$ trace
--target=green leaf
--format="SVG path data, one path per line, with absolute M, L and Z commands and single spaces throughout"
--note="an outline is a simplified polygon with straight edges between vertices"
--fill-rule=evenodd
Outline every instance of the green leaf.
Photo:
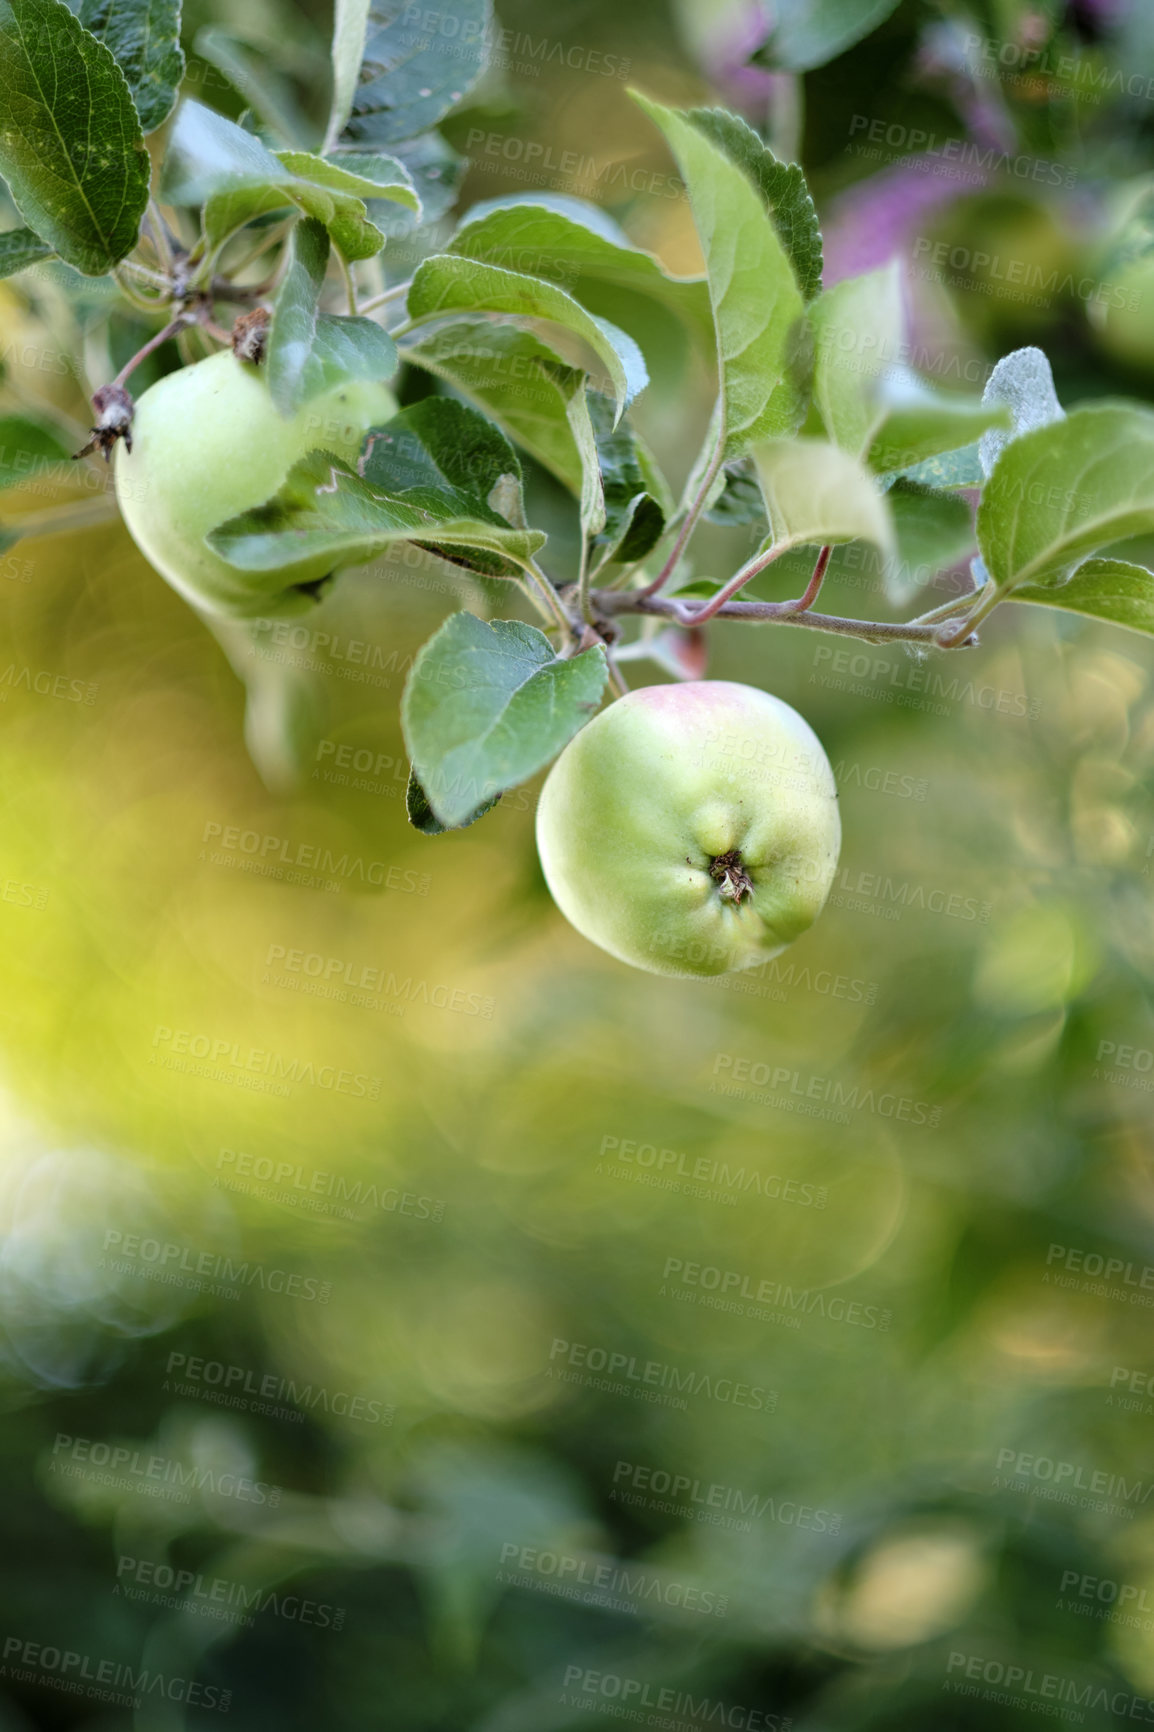
M 894 12 L 899 0 L 775 0 L 774 23 L 769 35 L 752 57 L 753 64 L 773 70 L 804 72 L 824 65 L 867 36 Z
M 805 410 L 804 373 L 808 364 L 804 303 L 790 263 L 759 192 L 745 172 L 685 114 L 663 107 L 634 92 L 634 98 L 663 132 L 687 184 L 694 219 L 706 263 L 715 326 L 721 401 L 721 433 L 725 458 L 736 457 L 761 440 L 795 430 Z
M 823 293 L 809 310 L 815 343 L 813 393 L 826 433 L 841 449 L 864 457 L 879 416 L 877 401 L 880 376 L 894 364 L 904 340 L 905 327 L 899 263 L 895 260 L 881 269 L 843 281 Z
M 595 393 L 588 398 L 590 415 L 596 439 L 596 456 L 600 466 L 603 501 L 603 522 L 591 536 L 590 549 L 598 569 L 611 563 L 632 563 L 645 557 L 659 539 L 672 504 L 650 454 L 635 431 L 623 425 L 614 429 L 609 401 Z
M 202 28 L 196 35 L 193 46 L 196 54 L 219 70 L 242 96 L 252 111 L 270 131 L 289 145 L 308 137 L 310 126 L 295 99 L 290 81 L 270 63 L 267 48 L 245 40 L 230 30 L 213 25 Z
M 897 546 L 894 557 L 884 566 L 884 584 L 887 597 L 901 605 L 939 573 L 958 562 L 975 548 L 975 532 L 972 513 L 966 501 L 955 493 L 935 491 L 900 479 L 886 494 L 893 520 Z
M 309 218 L 296 224 L 290 236 L 288 268 L 275 300 L 265 362 L 270 393 L 282 415 L 291 415 L 305 399 L 307 376 L 317 329 L 318 303 L 326 272 L 330 243 L 323 225 Z
M 798 165 L 782 163 L 744 119 L 721 108 L 708 109 L 700 108 L 689 111 L 691 121 L 749 176 L 760 192 L 790 262 L 805 301 L 810 301 L 820 291 L 823 261 L 822 239 L 818 217 L 803 171 Z
M 551 282 L 450 254 L 439 254 L 423 261 L 415 274 L 407 303 L 410 320 L 420 323 L 449 313 L 486 311 L 525 320 L 544 320 L 564 328 L 584 342 L 602 362 L 610 378 L 620 413 L 648 382 L 644 361 L 632 337 L 587 312 L 575 299 Z
M 953 451 L 949 451 L 928 459 L 903 472 L 903 479 L 934 489 L 980 489 L 984 484 L 985 478 L 980 460 L 978 444 L 974 443 Z
M 104 275 L 134 248 L 149 193 L 149 161 L 128 84 L 111 51 L 83 27 L 62 0 L 0 0 L 0 90 L 3 94 L 3 123 L 0 129 L 0 169 L 22 218 L 62 259 L 87 276 Z
M 371 319 L 346 315 L 319 314 L 301 385 L 302 403 L 351 379 L 383 382 L 392 376 L 398 365 L 397 351 L 391 336 Z
M 723 466 L 723 489 L 703 514 L 708 521 L 727 526 L 740 526 L 762 522 L 765 518 L 764 502 L 751 461 L 747 456 Z
M 1016 437 L 1005 446 L 984 489 L 977 518 L 979 548 L 991 578 L 1002 590 L 1064 578 L 1096 550 L 1124 538 L 1154 532 L 1154 412 L 1136 405 L 1108 402 L 1074 409 L 1067 417 Z
M 72 453 L 52 428 L 44 423 L 21 416 L 0 416 L 0 489 L 25 483 L 46 466 L 69 463 Z
M 310 158 L 304 153 L 287 152 L 282 155 L 299 162 L 316 164 L 318 172 L 310 178 L 295 174 L 285 181 L 286 190 L 294 203 L 305 213 L 324 224 L 335 247 L 347 260 L 354 261 L 374 256 L 384 245 L 384 234 L 368 219 L 366 205 L 361 198 L 335 187 L 332 183 L 343 178 L 342 171 L 333 168 L 318 158 Z
M 110 49 L 126 78 L 145 134 L 151 133 L 161 125 L 173 109 L 186 64 L 180 45 L 180 0 L 83 0 L 78 13 L 81 23 Z
M 220 246 L 231 234 L 256 218 L 293 205 L 325 225 L 335 246 L 349 260 L 371 257 L 385 244 L 382 232 L 368 219 L 363 194 L 378 202 L 399 201 L 412 211 L 419 211 L 419 200 L 404 168 L 390 157 L 357 155 L 332 162 L 304 151 L 267 152 L 261 144 L 253 153 L 244 130 L 206 111 L 195 112 L 197 105 L 185 104 L 174 132 L 168 195 L 175 202 L 205 202 L 204 224 L 206 245 L 211 250 Z M 201 194 L 188 201 L 187 194 Z
M 53 256 L 53 249 L 42 241 L 31 229 L 22 227 L 0 234 L 0 278 L 9 276 L 33 264 Z
M 1059 586 L 1026 584 L 1016 588 L 1009 599 L 1015 602 L 1031 603 L 1069 611 L 1108 622 L 1127 629 L 1154 635 L 1154 573 L 1141 566 L 1118 560 L 1100 557 L 1084 563 L 1066 583 Z
M 403 4 L 401 0 L 374 0 L 369 9 L 362 61 L 352 95 L 351 112 L 340 136 L 343 142 L 375 148 L 406 140 L 435 126 L 475 83 L 485 66 L 492 13 L 489 0 L 453 0 L 452 6 L 432 7 Z
M 456 151 L 435 131 L 392 146 L 392 154 L 409 176 L 420 199 L 420 212 L 416 214 L 395 203 L 369 203 L 370 218 L 391 238 L 407 236 L 419 225 L 434 225 L 449 211 L 455 202 L 467 165 L 466 159 Z M 332 161 L 343 162 L 346 153 L 342 150 Z
M 546 539 L 542 532 L 528 530 L 525 524 L 521 469 L 515 451 L 500 431 L 471 408 L 446 398 L 434 397 L 422 401 L 402 412 L 370 437 L 358 468 L 370 483 L 409 500 L 429 498 L 430 508 L 445 514 L 452 511 L 473 522 L 475 531 L 468 554 L 441 538 L 423 543 L 447 559 L 487 576 L 516 577 L 518 568 Z M 490 549 L 484 557 L 476 550 Z
M 932 457 L 970 445 L 989 430 L 1010 427 L 1010 411 L 1003 405 L 982 402 L 962 395 L 950 396 L 932 391 L 905 369 L 893 369 L 880 380 L 876 420 L 870 432 L 867 462 L 876 472 L 883 474 L 906 470 Z
M 335 144 L 347 122 L 352 108 L 364 54 L 370 7 L 369 0 L 336 0 L 331 53 L 333 76 L 333 87 L 326 142 L 329 149 Z
M 822 295 L 811 310 L 816 345 L 814 399 L 828 434 L 844 449 L 864 458 L 879 473 L 905 472 L 932 485 L 981 485 L 982 471 L 968 455 L 959 472 L 947 464 L 921 469 L 930 460 L 972 445 L 977 437 L 1010 426 L 1010 410 L 998 401 L 946 395 L 932 391 L 906 367 L 892 364 L 903 349 L 905 330 L 900 271 L 896 261 L 880 270 L 844 281 Z
M 864 467 L 853 456 L 822 440 L 801 438 L 766 442 L 756 447 L 752 454 L 764 498 L 772 546 L 782 549 L 803 544 L 825 545 L 860 539 L 870 541 L 888 557 L 895 549 L 894 529 L 887 499 Z
M 278 151 L 276 155 L 281 164 L 299 179 L 334 191 L 354 195 L 363 200 L 370 198 L 398 203 L 420 215 L 420 201 L 408 172 L 395 157 L 378 153 L 345 153 L 331 159 L 300 151 Z
M 279 188 L 285 181 L 285 171 L 277 158 L 254 135 L 192 99 L 185 99 L 178 111 L 169 140 L 162 177 L 161 196 L 165 202 L 196 207 L 208 203 L 213 197 L 247 189 Z
M 288 189 L 287 176 L 280 180 L 215 192 L 204 204 L 203 219 L 204 245 L 209 252 L 215 252 L 233 235 L 255 219 L 281 211 L 292 213 L 294 201 Z
M 597 207 L 567 195 L 529 194 L 472 206 L 448 244 L 449 252 L 556 281 L 584 303 L 591 285 L 607 284 L 637 292 L 670 307 L 705 343 L 713 343 L 713 324 L 707 284 L 704 278 L 678 278 L 668 275 L 656 257 L 633 246 L 615 222 Z
M 581 418 L 589 419 L 579 387 L 583 387 L 585 374 L 569 366 L 532 332 L 475 317 L 441 325 L 404 350 L 404 357 L 449 383 L 495 420 L 502 430 L 577 495 L 582 494 L 589 454 L 593 447 L 591 427 L 587 434 Z
M 495 498 L 520 517 L 520 468 L 514 451 L 498 430 L 469 408 L 444 398 L 429 398 L 404 411 L 370 435 L 357 473 L 325 452 L 314 452 L 294 467 L 274 499 L 217 527 L 206 540 L 225 559 L 243 569 L 268 571 L 331 553 L 336 566 L 368 561 L 397 541 L 410 540 L 484 576 L 514 576 L 545 542 L 544 534 L 514 522 L 490 501 Z
M 411 765 L 406 791 L 406 813 L 409 823 L 423 834 L 431 836 L 446 834 L 451 829 L 460 829 L 470 826 L 499 803 L 501 793 L 477 807 L 461 823 L 451 826 L 442 823 L 436 816 L 429 802 L 428 797 Z
M 534 627 L 509 620 L 486 623 L 463 611 L 450 617 L 417 654 L 402 700 L 402 728 L 413 767 L 435 816 L 447 827 L 458 826 L 477 813 L 477 808 L 532 775 L 550 761 L 597 711 L 607 679 L 607 663 L 600 645 L 569 660 L 558 659 L 544 634 Z

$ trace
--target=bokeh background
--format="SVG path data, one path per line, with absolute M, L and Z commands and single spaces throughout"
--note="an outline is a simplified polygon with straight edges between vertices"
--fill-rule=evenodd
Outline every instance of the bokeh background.
M 1154 1721 L 1154 1191 L 1151 1184 L 1154 651 L 1142 637 L 1020 606 L 1000 609 L 974 653 L 933 663 L 805 634 L 713 626 L 710 672 L 777 692 L 811 720 L 838 772 L 845 838 L 839 882 L 820 924 L 774 966 L 709 985 L 644 977 L 586 945 L 552 908 L 535 859 L 532 786 L 469 831 L 432 841 L 407 828 L 398 704 L 409 657 L 452 607 L 507 612 L 507 599 L 414 552 L 347 578 L 307 622 L 259 630 L 231 656 L 252 687 L 257 773 L 244 740 L 244 688 L 222 647 L 101 512 L 100 470 L 7 492 L 5 517 L 90 499 L 93 522 L 76 533 L 12 540 L 2 555 L 0 946 L 4 1100 L 0 1174 L 0 1726 L 167 1732 L 220 1724 L 360 1732 L 547 1732 L 597 1722 L 849 1731 Z M 502 0 L 496 66 L 444 130 L 465 161 L 458 205 L 539 186 L 597 199 L 675 271 L 698 268 L 695 237 L 660 141 L 625 97 L 630 82 L 671 103 L 726 102 L 805 162 L 826 230 L 827 280 L 904 257 L 914 364 L 941 388 L 979 389 L 997 357 L 1027 341 L 1047 349 L 1063 401 L 1154 393 L 1154 14 L 1143 1 L 904 3 L 871 37 L 804 78 L 747 67 L 765 20 L 731 0 Z M 85 391 L 142 333 L 49 272 L 2 287 L 4 394 L 86 422 Z M 320 4 L 198 2 L 188 17 L 189 89 L 234 115 L 247 101 L 216 68 L 225 29 L 303 115 L 322 112 L 329 17 Z M 655 377 L 636 417 L 679 485 L 703 435 L 711 382 L 676 328 L 626 306 Z M 557 573 L 573 561 L 573 513 L 553 483 L 526 463 Z M 877 572 L 843 552 L 827 584 L 842 612 L 885 614 Z M 301 779 L 279 782 L 267 745 L 305 687 Z M 725 576 L 749 550 L 750 529 L 711 527 L 700 537 L 700 573 Z M 394 278 L 437 242 L 437 227 L 396 243 Z M 798 573 L 773 569 L 760 594 L 794 594 Z

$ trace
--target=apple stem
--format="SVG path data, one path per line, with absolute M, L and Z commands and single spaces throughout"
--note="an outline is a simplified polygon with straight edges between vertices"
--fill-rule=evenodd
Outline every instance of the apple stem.
M 123 387 L 127 379 L 139 363 L 170 338 L 174 336 L 187 325 L 195 320 L 196 315 L 183 310 L 148 341 L 128 360 L 112 382 L 113 386 Z

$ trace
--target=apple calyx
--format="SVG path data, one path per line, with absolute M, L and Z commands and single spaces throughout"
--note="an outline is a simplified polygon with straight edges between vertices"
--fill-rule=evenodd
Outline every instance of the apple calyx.
M 131 428 L 135 409 L 133 398 L 123 385 L 113 383 L 97 388 L 91 399 L 96 418 L 95 425 L 90 429 L 91 437 L 82 449 L 74 453 L 73 461 L 99 449 L 107 464 L 117 439 L 123 438 L 127 449 L 132 452 Z
M 231 341 L 233 352 L 239 360 L 258 365 L 264 360 L 271 320 L 270 310 L 262 306 L 240 315 L 236 319 L 232 328 Z
M 721 897 L 739 905 L 745 896 L 752 894 L 754 886 L 753 881 L 746 868 L 739 850 L 732 850 L 724 854 L 711 858 L 709 866 L 709 875 L 718 886 Z

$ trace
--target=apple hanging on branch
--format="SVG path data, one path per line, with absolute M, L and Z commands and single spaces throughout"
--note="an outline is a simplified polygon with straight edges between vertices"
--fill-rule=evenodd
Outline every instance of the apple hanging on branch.
M 1154 573 L 1107 550 L 1154 530 L 1154 413 L 1127 400 L 1060 408 L 1044 354 L 1023 348 L 997 364 L 981 399 L 933 391 L 894 359 L 905 347 L 898 264 L 823 288 L 821 231 L 801 167 L 781 162 L 745 122 L 721 109 L 674 110 L 631 93 L 664 137 L 686 188 L 704 259 L 704 275 L 677 278 L 584 200 L 535 192 L 473 206 L 436 251 L 427 225 L 450 210 L 462 165 L 435 128 L 485 68 L 487 0 L 458 0 L 461 28 L 450 49 L 426 11 L 370 6 L 363 31 L 337 14 L 329 123 L 317 140 L 283 136 L 275 102 L 242 127 L 188 98 L 176 108 L 155 190 L 143 137 L 169 120 L 183 72 L 175 15 L 150 19 L 147 55 L 129 28 L 106 41 L 58 0 L 7 0 L 0 71 L 27 124 L 0 137 L 0 167 L 25 226 L 0 236 L 0 270 L 111 275 L 150 335 L 94 397 L 91 450 L 114 460 L 120 509 L 143 554 L 219 636 L 237 666 L 250 622 L 310 610 L 347 569 L 405 542 L 499 585 L 540 623 L 454 612 L 417 655 L 402 700 L 411 823 L 430 836 L 464 827 L 549 764 L 536 832 L 544 871 L 560 908 L 592 942 L 642 969 L 695 976 L 751 967 L 796 939 L 817 918 L 835 872 L 840 828 L 829 762 L 805 720 L 766 691 L 703 678 L 713 621 L 782 626 L 941 653 L 974 647 L 980 626 L 1003 601 L 1039 604 L 1154 633 Z M 628 415 L 646 380 L 647 306 L 674 316 L 717 371 L 715 414 L 679 500 Z M 896 611 L 922 586 L 902 549 L 917 544 L 921 572 L 970 558 L 971 587 L 909 620 L 848 619 L 818 606 L 833 548 L 857 541 L 876 549 L 882 600 Z M 571 492 L 581 548 L 575 579 L 549 573 L 544 532 L 526 520 L 522 452 Z M 754 555 L 722 583 L 693 572 L 693 536 L 703 521 L 746 524 L 759 538 Z M 270 692 L 266 669 L 250 743 L 309 715 L 308 694 Z M 748 589 L 788 553 L 809 548 L 813 566 L 800 594 L 779 600 Z M 3 525 L 9 538 L 68 526 L 68 506 Z M 169 354 L 169 370 L 134 402 L 128 381 L 144 359 Z M 22 424 L 28 448 L 60 454 L 61 434 L 30 417 Z M 426 374 L 431 393 L 398 410 L 398 369 Z M 622 669 L 647 660 L 674 681 L 629 691 Z M 390 269 L 396 236 L 420 262 L 409 278 Z M 592 310 L 618 289 L 623 328 Z

